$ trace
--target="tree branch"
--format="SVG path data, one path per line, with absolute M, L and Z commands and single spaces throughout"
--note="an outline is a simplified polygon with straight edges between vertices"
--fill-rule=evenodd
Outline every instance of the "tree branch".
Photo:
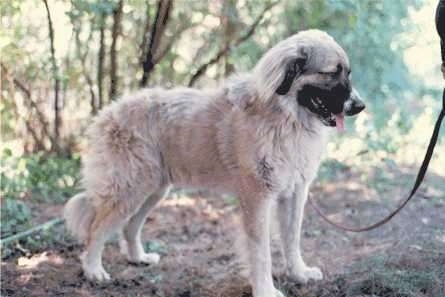
M 233 48 L 239 45 L 249 39 L 254 33 L 259 24 L 263 19 L 266 12 L 279 3 L 280 2 L 272 2 L 265 6 L 262 11 L 255 20 L 249 27 L 244 34 L 232 42 L 228 43 L 216 53 L 216 55 L 207 62 L 199 67 L 197 71 L 193 74 L 187 86 L 193 86 L 197 79 L 203 75 L 206 71 L 208 67 L 216 63 L 223 57 Z
M 25 115 L 19 111 L 19 108 L 17 100 L 11 100 L 13 112 L 17 119 L 17 121 L 22 120 L 25 125 L 26 129 L 25 134 L 26 136 L 26 131 L 30 133 L 34 141 L 34 148 L 37 150 L 44 150 L 45 148 L 42 141 L 35 129 L 35 125 L 31 125 L 31 117 L 26 114 Z M 8 82 L 9 93 L 14 95 L 16 85 L 13 81 L 13 79 L 8 72 L 6 68 L 2 67 L 1 70 L 1 76 L 4 80 Z M 24 137 L 24 144 L 26 148 L 26 140 Z M 4 90 L 3 89 L 3 85 L 0 85 L 0 89 Z M 3 83 L 3 80 L 0 82 Z M 15 125 L 18 126 L 20 125 Z
M 142 35 L 142 40 L 140 46 L 140 58 L 139 60 L 141 64 L 143 63 L 146 55 L 147 44 L 149 39 L 150 23 L 150 5 L 148 1 L 147 1 L 146 5 L 146 9 L 145 13 L 146 17 L 145 23 Z
M 155 19 L 153 23 L 152 28 L 149 45 L 146 54 L 146 56 L 142 64 L 143 71 L 143 75 L 140 83 L 141 87 L 147 86 L 146 85 L 149 77 L 155 65 L 153 57 L 156 53 L 162 36 L 165 30 L 169 17 L 170 12 L 172 5 L 172 0 L 159 0 L 158 3 Z
M 41 137 L 42 139 L 38 139 L 37 135 L 34 129 L 29 122 L 29 119 L 24 118 L 25 124 L 32 135 L 38 147 L 39 146 L 44 147 L 42 140 L 45 135 L 50 139 L 51 143 L 54 141 L 50 133 L 49 134 L 48 124 L 43 113 L 41 112 L 36 103 L 32 100 L 32 96 L 31 92 L 28 87 L 25 86 L 25 84 L 10 74 L 9 70 L 5 64 L 0 63 L 1 68 L 3 71 L 5 76 L 7 77 L 11 76 L 13 84 L 23 93 L 25 98 L 29 104 L 30 107 L 36 111 L 37 118 L 40 123 L 44 136 Z
M 56 151 L 60 151 L 59 142 L 61 121 L 60 115 L 59 96 L 60 81 L 59 74 L 59 70 L 57 64 L 55 55 L 54 36 L 54 31 L 53 24 L 47 0 L 42 0 L 44 3 L 46 9 L 49 33 L 50 44 L 51 60 L 53 73 L 54 83 L 54 142 L 53 144 Z
M 97 113 L 97 109 L 96 96 L 94 89 L 93 81 L 89 71 L 87 71 L 87 59 L 89 51 L 89 44 L 92 39 L 93 35 L 93 31 L 92 27 L 91 27 L 86 43 L 85 50 L 82 54 L 81 46 L 80 33 L 81 32 L 80 28 L 74 28 L 74 32 L 76 44 L 76 53 L 81 63 L 82 67 L 82 73 L 87 84 L 89 89 L 90 95 L 90 100 L 91 112 L 93 115 Z

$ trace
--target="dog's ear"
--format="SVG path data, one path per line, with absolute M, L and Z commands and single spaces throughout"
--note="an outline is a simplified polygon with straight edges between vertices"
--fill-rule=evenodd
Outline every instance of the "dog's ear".
M 276 89 L 276 93 L 280 95 L 284 95 L 287 94 L 292 85 L 292 84 L 296 77 L 302 73 L 306 64 L 307 60 L 307 54 L 302 48 L 299 52 L 299 57 L 296 58 L 291 60 L 286 66 L 286 71 L 282 82 L 278 88 Z

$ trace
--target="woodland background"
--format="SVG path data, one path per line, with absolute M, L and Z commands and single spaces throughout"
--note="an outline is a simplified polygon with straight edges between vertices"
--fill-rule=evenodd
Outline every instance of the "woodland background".
M 279 41 L 303 29 L 316 28 L 328 31 L 344 47 L 350 58 L 353 82 L 365 100 L 368 108 L 356 118 L 347 120 L 348 134 L 332 137 L 314 192 L 322 195 L 332 192 L 328 185 L 341 181 L 345 188 L 336 188 L 341 203 L 351 206 L 364 195 L 367 201 L 372 201 L 375 211 L 382 204 L 389 209 L 408 191 L 417 167 L 421 161 L 441 104 L 441 89 L 443 85 L 440 70 L 439 42 L 434 23 L 436 0 L 314 0 L 310 1 L 206 0 L 10 0 L 0 2 L 1 21 L 0 42 L 1 68 L 1 238 L 4 239 L 58 216 L 62 203 L 79 190 L 80 152 L 86 145 L 83 133 L 94 115 L 111 102 L 139 88 L 159 85 L 169 88 L 175 86 L 212 87 L 234 72 L 249 71 L 265 51 Z M 430 174 L 419 196 L 425 197 L 426 241 L 432 245 L 445 246 L 445 154 L 435 154 L 430 167 Z M 61 245 L 61 236 L 65 240 L 63 229 L 56 229 L 18 239 L 2 246 L 2 264 L 15 263 L 19 256 L 28 257 Z M 441 294 L 445 287 L 434 285 L 445 283 L 439 272 L 429 277 L 431 287 Z M 445 151 L 445 133 L 441 133 L 436 152 Z M 362 192 L 349 202 L 342 199 L 358 189 Z M 342 211 L 342 207 L 326 204 L 326 208 L 333 213 Z M 316 228 L 310 237 L 325 233 L 325 226 Z M 179 191 L 173 200 L 195 195 Z M 13 266 L 5 266 L 10 276 L 19 273 Z M 428 207 L 438 210 L 436 217 L 428 213 Z M 408 292 L 418 293 L 419 286 Z M 409 219 L 419 213 L 414 209 Z M 228 205 L 237 204 L 229 198 Z M 354 218 L 355 210 L 349 214 Z

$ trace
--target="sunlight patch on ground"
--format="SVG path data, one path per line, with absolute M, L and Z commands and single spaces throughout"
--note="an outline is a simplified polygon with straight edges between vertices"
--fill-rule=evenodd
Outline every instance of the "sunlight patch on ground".
M 161 207 L 188 207 L 197 208 L 197 205 L 202 210 L 204 215 L 208 217 L 208 219 L 212 220 L 216 220 L 222 215 L 224 215 L 225 210 L 216 208 L 204 198 L 204 199 L 198 197 L 186 196 L 182 196 L 173 195 L 173 199 L 166 199 L 161 202 Z
M 30 258 L 24 257 L 19 257 L 17 262 L 17 266 L 20 268 L 25 269 L 33 269 L 35 268 L 39 265 L 43 263 L 48 263 L 54 265 L 61 265 L 64 263 L 64 259 L 61 257 L 57 255 L 48 255 L 47 251 L 42 253 L 34 255 Z
M 173 207 L 180 206 L 189 206 L 194 207 L 192 206 L 196 205 L 196 198 L 192 198 L 184 196 L 183 196 L 179 198 L 167 199 L 163 200 L 161 203 L 162 206 L 169 206 Z

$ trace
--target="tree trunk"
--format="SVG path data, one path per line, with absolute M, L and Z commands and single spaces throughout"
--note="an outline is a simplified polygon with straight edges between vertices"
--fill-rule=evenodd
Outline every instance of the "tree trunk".
M 76 28 L 75 31 L 76 50 L 77 58 L 81 61 L 82 69 L 82 73 L 87 84 L 89 89 L 90 95 L 90 100 L 91 114 L 95 115 L 97 112 L 97 103 L 96 96 L 93 83 L 93 79 L 91 77 L 90 72 L 88 69 L 87 59 L 89 51 L 89 44 L 92 39 L 93 35 L 93 26 L 90 29 L 89 35 L 87 39 L 86 44 L 82 45 L 80 38 L 80 28 Z M 84 48 L 84 52 L 82 52 L 82 48 Z
M 100 110 L 103 106 L 104 101 L 103 94 L 103 75 L 104 71 L 105 51 L 105 30 L 106 16 L 105 12 L 102 12 L 100 18 L 99 23 L 100 21 L 99 28 L 100 33 L 99 42 L 98 60 L 97 71 L 97 77 L 98 99 L 98 109 Z
M 233 21 L 237 19 L 238 12 L 236 6 L 236 0 L 223 0 L 223 4 L 221 18 L 221 23 L 224 29 L 224 34 L 223 47 L 230 47 L 230 43 L 235 39 L 236 33 L 236 23 Z M 230 63 L 229 58 L 230 50 L 228 50 L 224 56 L 224 77 L 230 75 L 234 70 L 234 65 Z
M 59 100 L 59 91 L 60 85 L 59 70 L 57 64 L 55 55 L 54 38 L 54 32 L 52 20 L 47 0 L 42 0 L 44 3 L 46 9 L 47 15 L 49 34 L 50 43 L 51 59 L 52 68 L 54 81 L 54 140 L 53 147 L 58 153 L 60 150 L 60 136 L 61 122 Z
M 117 95 L 118 89 L 118 67 L 116 47 L 117 45 L 117 41 L 119 37 L 121 29 L 121 24 L 123 5 L 123 0 L 119 0 L 113 12 L 112 41 L 110 51 L 110 89 L 109 96 L 110 100 L 115 100 Z
M 142 35 L 142 40 L 140 46 L 140 55 L 139 62 L 142 64 L 144 61 L 146 55 L 147 45 L 149 39 L 150 27 L 150 5 L 147 0 L 146 6 L 146 10 L 145 12 L 146 18 L 145 23 Z
M 165 30 L 168 21 L 171 8 L 172 4 L 172 0 L 159 0 L 158 2 L 156 14 L 152 27 L 149 44 L 147 49 L 145 58 L 142 64 L 143 71 L 143 75 L 140 83 L 141 87 L 145 87 L 147 84 L 150 75 L 155 65 L 154 60 L 154 56 L 159 46 L 161 38 Z

